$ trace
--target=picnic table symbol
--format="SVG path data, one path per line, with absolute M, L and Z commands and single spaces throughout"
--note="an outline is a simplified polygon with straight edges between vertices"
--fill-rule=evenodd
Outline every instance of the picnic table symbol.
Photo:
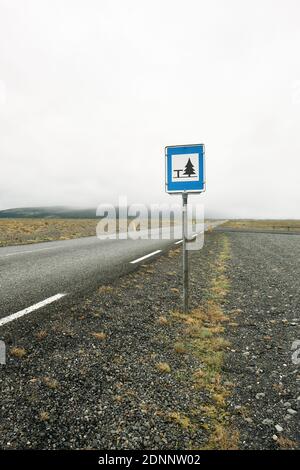
M 176 178 L 181 178 L 179 179 L 186 178 L 190 178 L 191 176 L 196 174 L 194 167 L 194 166 L 189 158 L 184 170 L 183 169 L 179 169 L 173 170 L 176 174 L 176 176 L 174 176 L 174 180 Z M 183 173 L 181 176 L 180 173 L 183 172 Z

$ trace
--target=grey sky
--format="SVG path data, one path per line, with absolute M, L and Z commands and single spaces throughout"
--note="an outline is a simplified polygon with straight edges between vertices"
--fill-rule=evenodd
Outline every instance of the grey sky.
M 150 202 L 170 201 L 171 196 L 164 194 L 164 145 L 205 142 L 207 161 L 207 191 L 203 198 L 207 215 L 233 217 L 300 217 L 300 125 L 300 4 L 298 0 L 209 0 L 0 0 L 0 209 L 33 205 L 86 205 L 117 201 L 118 194 L 127 195 L 130 202 Z

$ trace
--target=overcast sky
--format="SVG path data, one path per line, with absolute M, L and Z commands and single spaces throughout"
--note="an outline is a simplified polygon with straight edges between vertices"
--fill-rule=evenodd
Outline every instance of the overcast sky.
M 127 195 L 130 202 L 161 202 L 180 197 L 164 194 L 164 146 L 173 144 L 202 143 L 206 145 L 207 193 L 197 197 L 205 202 L 206 215 L 228 217 L 300 217 L 300 2 L 295 0 L 12 0 L 0 0 L 0 209 L 39 205 L 96 205 L 102 202 L 117 202 L 118 195 Z

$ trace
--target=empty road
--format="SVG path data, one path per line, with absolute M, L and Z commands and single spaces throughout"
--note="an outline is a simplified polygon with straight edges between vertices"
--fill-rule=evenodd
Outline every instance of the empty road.
M 141 262 L 159 254 L 176 242 L 172 240 L 100 240 L 96 237 L 87 237 L 71 240 L 47 242 L 37 244 L 6 247 L 0 248 L 0 289 L 1 293 L 0 308 L 0 326 L 5 323 L 12 314 L 16 314 L 21 311 L 21 315 L 29 312 L 23 312 L 24 309 L 32 308 L 36 303 L 58 301 L 65 295 L 75 294 L 79 295 L 92 289 L 102 282 L 104 283 L 129 271 Z M 206 223 L 206 228 L 217 225 L 223 222 Z

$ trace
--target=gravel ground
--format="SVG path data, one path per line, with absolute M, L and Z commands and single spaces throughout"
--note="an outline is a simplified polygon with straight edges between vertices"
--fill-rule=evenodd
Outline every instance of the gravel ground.
M 6 366 L 2 366 L 1 397 L 0 447 L 7 449 L 27 448 L 44 449 L 68 448 L 123 449 L 186 449 L 203 447 L 208 438 L 209 418 L 204 414 L 192 412 L 211 402 L 207 391 L 191 386 L 190 376 L 199 368 L 199 361 L 194 355 L 177 353 L 173 347 L 182 337 L 182 326 L 174 322 L 170 324 L 170 313 L 180 306 L 181 276 L 179 250 L 173 250 L 154 261 L 141 266 L 137 271 L 120 278 L 68 307 L 52 306 L 3 327 L 1 333 L 9 352 Z M 299 366 L 293 364 L 291 347 L 294 340 L 299 339 L 299 237 L 279 235 L 207 233 L 204 250 L 190 253 L 191 269 L 191 307 L 199 307 L 207 295 L 215 263 L 225 236 L 230 240 L 231 254 L 227 270 L 231 286 L 223 307 L 227 313 L 237 312 L 236 324 L 226 328 L 225 335 L 230 341 L 224 366 L 224 382 L 235 386 L 228 399 L 231 421 L 240 432 L 240 448 L 271 448 L 299 446 Z M 168 365 L 171 370 L 163 373 L 156 368 L 159 363 Z M 278 425 L 282 427 L 282 431 L 275 430 Z
M 300 406 L 300 373 L 299 364 L 294 364 L 292 346 L 295 340 L 300 340 L 300 235 L 230 234 L 231 250 L 231 261 L 228 275 L 232 284 L 227 299 L 227 308 L 240 310 L 237 319 L 237 328 L 227 330 L 227 337 L 231 342 L 232 351 L 228 354 L 224 369 L 236 386 L 230 404 L 234 419 L 240 431 L 240 448 L 251 449 L 299 448 L 300 444 L 299 422 Z

